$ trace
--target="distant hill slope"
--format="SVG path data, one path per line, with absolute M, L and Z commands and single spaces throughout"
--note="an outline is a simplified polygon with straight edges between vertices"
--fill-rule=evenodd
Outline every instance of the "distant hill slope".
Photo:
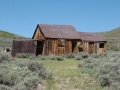
M 116 39 L 116 37 L 120 38 L 120 27 L 117 28 L 110 31 L 101 33 L 101 35 L 103 35 L 105 37 L 115 37 Z
M 1 30 L 0 31 L 0 47 L 11 47 L 12 45 L 13 39 L 19 39 L 26 38 L 12 33 Z
M 107 41 L 107 49 L 109 50 L 113 49 L 111 50 L 116 50 L 114 51 L 120 50 L 120 27 L 117 28 L 110 31 L 101 33 L 101 34 Z

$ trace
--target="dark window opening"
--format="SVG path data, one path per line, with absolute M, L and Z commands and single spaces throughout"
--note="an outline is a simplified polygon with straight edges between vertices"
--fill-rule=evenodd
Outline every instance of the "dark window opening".
M 104 43 L 100 43 L 99 48 L 104 48 Z

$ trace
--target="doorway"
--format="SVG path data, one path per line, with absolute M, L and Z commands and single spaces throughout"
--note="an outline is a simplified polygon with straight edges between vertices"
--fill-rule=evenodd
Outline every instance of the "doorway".
M 72 53 L 76 52 L 75 51 L 75 48 L 77 44 L 77 41 L 72 41 Z
M 36 53 L 36 57 L 38 55 L 42 55 L 43 51 L 44 41 L 37 41 L 37 46 Z
M 89 52 L 90 54 L 94 53 L 94 42 L 89 42 Z

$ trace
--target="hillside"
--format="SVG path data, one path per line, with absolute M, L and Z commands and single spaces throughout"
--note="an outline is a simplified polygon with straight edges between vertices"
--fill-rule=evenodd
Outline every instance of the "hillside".
M 111 50 L 116 50 L 114 51 L 120 50 L 120 27 L 117 28 L 110 31 L 101 33 L 101 34 L 107 41 L 107 49 L 109 50 L 113 49 Z
M 12 44 L 13 39 L 19 39 L 26 38 L 12 33 L 1 30 L 0 31 L 0 47 L 11 47 L 12 45 Z
M 110 31 L 101 33 L 104 37 L 111 37 L 120 38 L 120 27 L 117 28 Z

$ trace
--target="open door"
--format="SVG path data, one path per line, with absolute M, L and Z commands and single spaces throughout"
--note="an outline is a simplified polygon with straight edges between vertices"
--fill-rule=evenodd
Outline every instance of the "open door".
M 37 41 L 37 46 L 36 53 L 36 57 L 38 55 L 42 55 L 43 51 L 44 41 Z
M 77 41 L 72 41 L 72 52 L 74 53 L 78 53 L 78 48 Z

